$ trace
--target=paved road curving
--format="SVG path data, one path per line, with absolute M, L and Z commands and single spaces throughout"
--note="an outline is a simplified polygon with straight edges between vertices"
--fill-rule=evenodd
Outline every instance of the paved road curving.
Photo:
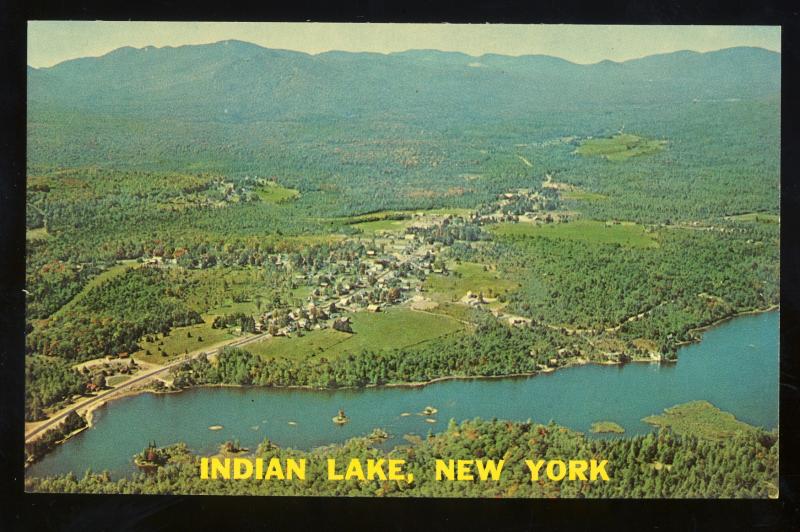
M 139 384 L 171 369 L 185 362 L 204 354 L 212 354 L 219 353 L 224 347 L 234 347 L 244 345 L 252 342 L 261 339 L 263 335 L 259 334 L 248 338 L 238 339 L 212 350 L 198 352 L 137 376 L 121 384 L 71 408 L 48 420 L 25 434 L 25 443 L 29 442 L 44 431 L 58 424 L 65 419 L 68 414 L 73 411 L 84 410 L 98 402 L 106 399 L 115 394 L 129 389 L 134 385 Z

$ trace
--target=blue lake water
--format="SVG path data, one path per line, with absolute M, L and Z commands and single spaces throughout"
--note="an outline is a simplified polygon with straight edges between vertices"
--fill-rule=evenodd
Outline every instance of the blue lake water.
M 620 366 L 587 365 L 524 378 L 443 381 L 420 388 L 392 387 L 332 391 L 284 390 L 257 388 L 198 388 L 175 394 L 146 394 L 117 400 L 95 412 L 95 425 L 63 444 L 27 471 L 28 475 L 45 476 L 73 471 L 78 477 L 90 468 L 95 471 L 109 470 L 115 477 L 133 472 L 132 456 L 153 439 L 160 446 L 184 440 L 195 452 L 213 454 L 225 440 L 238 439 L 243 446 L 253 448 L 266 437 L 281 446 L 308 449 L 367 434 L 375 427 L 385 428 L 392 436 L 385 446 L 404 443 L 403 434 L 423 435 L 444 430 L 452 417 L 458 421 L 475 417 L 542 422 L 553 421 L 576 430 L 587 432 L 594 421 L 605 420 L 615 421 L 624 427 L 627 435 L 645 433 L 653 429 L 640 419 L 679 403 L 703 399 L 751 424 L 769 429 L 777 427 L 779 410 L 779 312 L 739 317 L 706 332 L 701 342 L 680 348 L 678 363 L 665 365 L 637 363 Z M 438 408 L 434 424 L 417 414 L 428 404 Z M 344 426 L 333 425 L 331 419 L 341 407 L 351 420 Z M 212 425 L 223 425 L 221 431 L 208 430 Z

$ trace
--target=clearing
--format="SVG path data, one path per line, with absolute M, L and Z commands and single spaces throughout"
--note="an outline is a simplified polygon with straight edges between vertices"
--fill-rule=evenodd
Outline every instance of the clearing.
M 45 227 L 41 227 L 39 228 L 26 230 L 26 240 L 30 241 L 48 239 L 50 235 Z
M 133 376 L 129 375 L 126 375 L 114 375 L 107 378 L 106 383 L 108 387 L 114 387 L 128 380 Z
M 775 224 L 780 223 L 780 216 L 776 214 L 755 212 L 753 213 L 746 213 L 727 217 L 732 220 L 747 222 L 756 222 L 768 224 Z
M 351 314 L 353 334 L 327 329 L 310 331 L 301 337 L 294 336 L 290 338 L 282 337 L 269 338 L 249 345 L 247 350 L 259 355 L 268 357 L 305 358 L 314 354 L 331 359 L 365 350 L 379 351 L 402 348 L 421 343 L 460 329 L 464 326 L 453 318 L 429 314 L 408 309 L 395 308 L 381 313 L 360 312 Z
M 412 223 L 412 219 L 399 219 L 386 219 L 370 221 L 353 224 L 353 227 L 356 227 L 360 229 L 366 234 L 375 234 L 381 232 L 401 232 Z
M 296 189 L 286 188 L 271 182 L 261 188 L 255 191 L 258 196 L 262 201 L 275 204 L 293 200 L 300 196 L 300 192 Z
M 154 341 L 150 342 L 145 339 L 140 340 L 139 344 L 142 349 L 133 353 L 135 360 L 158 364 L 165 364 L 178 356 L 236 337 L 225 329 L 215 329 L 211 327 L 211 317 L 204 317 L 205 323 L 172 329 L 168 336 L 158 334 L 150 335 Z
M 450 264 L 450 275 L 429 275 L 424 282 L 424 286 L 430 298 L 440 303 L 455 302 L 461 299 L 469 291 L 478 294 L 482 292 L 486 298 L 493 298 L 502 293 L 507 293 L 519 287 L 518 283 L 510 279 L 508 275 L 502 276 L 489 267 L 482 264 L 470 262 L 464 262 L 460 264 Z
M 610 161 L 622 161 L 632 157 L 637 156 L 652 154 L 663 150 L 667 142 L 663 140 L 651 140 L 630 134 L 624 134 L 620 133 L 608 138 L 586 139 L 580 142 L 579 146 L 574 153 L 585 156 L 598 156 Z

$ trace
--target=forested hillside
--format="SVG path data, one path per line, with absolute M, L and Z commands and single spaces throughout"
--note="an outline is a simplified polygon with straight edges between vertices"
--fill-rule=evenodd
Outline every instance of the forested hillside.
M 606 61 L 595 65 L 578 65 L 548 56 L 515 57 L 492 55 L 477 57 L 434 51 L 417 51 L 389 54 L 330 52 L 313 56 L 298 52 L 268 49 L 238 41 L 226 41 L 210 45 L 116 50 L 100 58 L 76 59 L 50 68 L 30 71 L 29 100 L 38 106 L 48 104 L 118 116 L 146 116 L 163 119 L 236 123 L 269 120 L 312 119 L 316 116 L 333 116 L 345 119 L 376 115 L 406 119 L 430 127 L 430 119 L 447 119 L 451 123 L 474 122 L 539 110 L 587 108 L 611 104 L 667 104 L 698 99 L 745 98 L 779 89 L 779 54 L 755 48 L 738 48 L 703 54 L 681 52 L 620 63 Z

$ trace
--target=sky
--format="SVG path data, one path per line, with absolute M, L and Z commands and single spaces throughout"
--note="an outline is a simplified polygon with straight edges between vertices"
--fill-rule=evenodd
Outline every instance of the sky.
M 102 55 L 120 47 L 171 46 L 209 43 L 232 39 L 251 42 L 265 47 L 301 51 L 314 54 L 330 50 L 363 51 L 385 53 L 415 49 L 435 49 L 445 51 L 458 51 L 475 56 L 490 53 L 509 55 L 541 54 L 559 57 L 580 64 L 595 63 L 604 60 L 622 61 L 654 54 L 683 50 L 703 52 L 738 46 L 756 46 L 780 52 L 781 27 L 771 26 L 640 26 L 472 24 L 266 23 L 69 21 L 29 21 L 28 26 L 28 65 L 35 67 L 47 67 L 72 58 Z

